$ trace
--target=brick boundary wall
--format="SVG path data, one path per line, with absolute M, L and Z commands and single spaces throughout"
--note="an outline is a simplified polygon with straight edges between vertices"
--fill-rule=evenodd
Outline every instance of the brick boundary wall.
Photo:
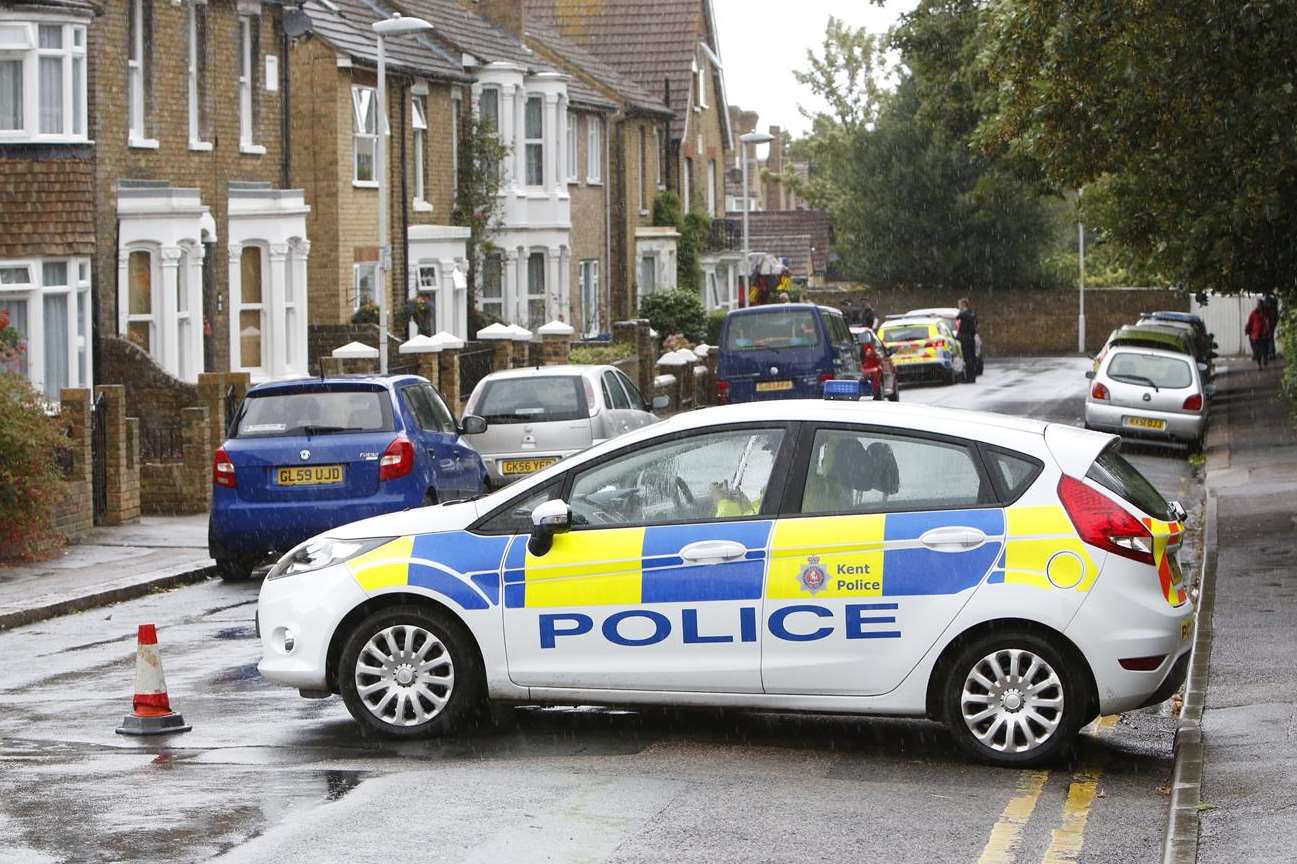
M 60 395 L 61 406 L 58 419 L 61 428 L 66 431 L 72 456 L 72 468 L 69 474 L 61 483 L 60 493 L 54 504 L 51 514 L 51 527 L 72 544 L 80 540 L 93 528 L 93 496 L 91 436 L 92 424 L 91 390 L 79 389 L 63 389 Z
M 881 317 L 918 308 L 953 307 L 961 296 L 968 296 L 976 312 L 986 356 L 1011 356 L 1076 353 L 1077 347 L 1078 292 L 1075 288 L 1033 291 L 1002 291 L 961 294 L 957 292 L 914 289 L 866 289 L 856 284 L 841 284 L 821 289 L 809 289 L 804 294 L 808 301 L 839 308 L 858 308 L 866 298 Z M 1168 289 L 1144 288 L 1086 289 L 1086 350 L 1092 354 L 1101 348 L 1114 328 L 1135 321 L 1141 313 L 1159 310 L 1189 311 L 1189 295 Z
M 210 423 L 211 416 L 206 405 L 182 410 L 183 457 L 180 462 L 142 464 L 140 471 L 140 508 L 143 513 L 169 515 L 204 513 L 209 511 L 212 493 L 210 469 L 214 452 Z
M 97 376 L 100 383 L 122 385 L 125 389 L 125 408 L 128 416 L 138 417 L 145 428 L 157 428 L 179 423 L 184 409 L 199 406 L 200 400 L 197 386 L 177 379 L 157 364 L 149 354 L 127 340 L 116 336 L 105 335 L 100 338 L 101 350 Z

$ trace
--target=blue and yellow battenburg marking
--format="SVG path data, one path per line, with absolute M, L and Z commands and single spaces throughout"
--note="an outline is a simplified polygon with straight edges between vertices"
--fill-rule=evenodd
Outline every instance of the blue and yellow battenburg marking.
M 988 584 L 1021 585 L 1045 589 L 1066 588 L 1088 593 L 1098 575 L 1098 570 L 1085 544 L 1076 533 L 1075 529 L 1065 510 L 1056 505 L 1010 507 L 1006 512 L 1007 527 L 1004 551 L 988 579 Z
M 499 605 L 501 561 L 511 538 L 502 536 L 482 536 L 463 531 L 454 531 L 398 538 L 348 562 L 347 566 L 361 587 L 368 592 L 403 586 L 419 587 L 441 594 L 468 611 L 486 609 Z

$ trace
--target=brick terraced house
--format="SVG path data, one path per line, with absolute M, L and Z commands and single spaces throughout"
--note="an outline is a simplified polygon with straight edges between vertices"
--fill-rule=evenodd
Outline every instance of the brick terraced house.
M 0 307 L 27 342 L 18 368 L 51 402 L 58 401 L 61 388 L 89 386 L 94 375 L 91 332 L 92 282 L 95 277 L 95 151 L 88 107 L 89 77 L 87 46 L 99 25 L 100 4 L 78 0 L 28 0 L 24 2 L 0 2 Z

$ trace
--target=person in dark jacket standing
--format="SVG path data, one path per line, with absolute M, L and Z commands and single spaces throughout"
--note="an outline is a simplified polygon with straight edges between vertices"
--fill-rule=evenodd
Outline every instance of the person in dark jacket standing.
M 975 384 L 977 372 L 976 347 L 977 322 L 975 312 L 971 309 L 968 298 L 963 298 L 958 301 L 959 312 L 956 318 L 957 337 L 960 343 L 964 359 L 966 382 Z

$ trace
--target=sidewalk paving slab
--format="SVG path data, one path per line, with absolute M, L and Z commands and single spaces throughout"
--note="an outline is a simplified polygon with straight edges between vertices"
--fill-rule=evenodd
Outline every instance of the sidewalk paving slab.
M 134 598 L 155 591 L 199 581 L 214 575 L 214 563 L 207 554 L 207 514 L 170 517 L 143 517 L 137 524 L 95 528 L 83 543 L 68 546 L 59 557 L 45 561 L 0 566 L 0 630 Z

